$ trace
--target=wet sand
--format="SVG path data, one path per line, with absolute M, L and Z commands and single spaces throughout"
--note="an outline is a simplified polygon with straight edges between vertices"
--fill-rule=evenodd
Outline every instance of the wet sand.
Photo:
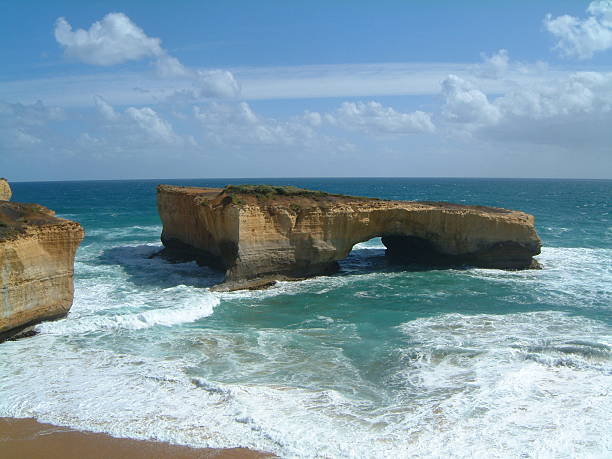
M 242 448 L 224 449 L 193 448 L 160 442 L 117 438 L 104 434 L 78 431 L 63 427 L 40 423 L 32 419 L 0 418 L 0 458 L 5 459 L 43 459 L 142 459 L 160 459 L 164 458 L 181 459 L 258 459 L 275 456 Z

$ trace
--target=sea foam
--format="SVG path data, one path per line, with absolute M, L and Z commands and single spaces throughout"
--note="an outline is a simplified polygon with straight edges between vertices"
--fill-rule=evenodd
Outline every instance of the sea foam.
M 384 247 L 378 239 L 357 244 L 339 275 L 318 277 L 300 282 L 281 282 L 269 290 L 212 294 L 207 288 L 220 280 L 223 275 L 190 263 L 171 264 L 151 256 L 161 249 L 158 224 L 92 229 L 76 257 L 75 302 L 67 319 L 38 325 L 38 337 L 3 344 L 0 362 L 0 416 L 33 417 L 43 421 L 122 436 L 217 448 L 240 446 L 271 452 L 287 458 L 346 457 L 609 457 L 611 451 L 610 390 L 612 386 L 610 308 L 612 301 L 612 252 L 609 248 L 545 247 L 539 257 L 544 270 L 514 271 L 467 269 L 404 271 L 381 263 Z M 547 225 L 555 241 L 578 231 Z

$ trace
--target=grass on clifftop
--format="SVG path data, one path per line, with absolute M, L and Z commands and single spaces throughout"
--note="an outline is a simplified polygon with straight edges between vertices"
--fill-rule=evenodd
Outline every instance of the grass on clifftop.
M 243 194 L 252 195 L 258 197 L 267 198 L 275 196 L 298 197 L 315 197 L 340 196 L 321 191 L 302 189 L 297 187 L 291 186 L 254 185 L 229 185 L 224 188 L 224 192 L 228 194 Z
M 253 185 L 227 185 L 221 193 L 225 195 L 224 204 L 233 204 L 241 206 L 245 203 L 241 196 L 245 198 L 249 196 L 266 203 L 269 199 L 275 202 L 284 198 L 288 198 L 289 206 L 296 212 L 301 208 L 299 203 L 290 199 L 295 198 L 306 198 L 323 201 L 332 198 L 344 198 L 354 200 L 380 200 L 377 198 L 372 198 L 329 193 L 324 191 L 303 189 L 293 186 Z
M 0 240 L 9 239 L 21 233 L 27 225 L 41 225 L 53 223 L 57 220 L 51 211 L 45 207 L 38 204 L 23 203 L 7 202 L 0 203 Z

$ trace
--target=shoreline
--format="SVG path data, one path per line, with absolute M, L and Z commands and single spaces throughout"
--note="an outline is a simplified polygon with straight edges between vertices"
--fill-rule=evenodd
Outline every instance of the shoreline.
M 32 418 L 0 418 L 0 449 L 3 458 L 60 459 L 101 458 L 116 459 L 122 458 L 139 459 L 147 459 L 172 457 L 174 459 L 257 459 L 276 457 L 272 454 L 241 448 L 216 449 L 210 448 L 195 448 L 151 440 L 141 440 L 113 437 L 107 434 L 84 431 L 39 422 Z

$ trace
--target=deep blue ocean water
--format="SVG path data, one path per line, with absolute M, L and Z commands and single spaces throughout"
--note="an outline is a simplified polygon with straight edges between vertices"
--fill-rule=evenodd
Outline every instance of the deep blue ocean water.
M 14 201 L 38 202 L 83 225 L 87 233 L 75 262 L 75 302 L 67 319 L 38 325 L 39 334 L 33 338 L 0 344 L 0 416 L 34 417 L 42 421 L 137 438 L 152 438 L 199 446 L 224 447 L 243 446 L 273 452 L 283 457 L 604 457 L 612 456 L 612 180 L 572 180 L 327 178 L 323 179 L 264 179 L 49 182 L 13 183 Z M 155 186 L 160 183 L 217 187 L 230 183 L 268 183 L 390 199 L 445 201 L 520 209 L 533 214 L 544 248 L 539 258 L 544 270 L 514 272 L 478 269 L 416 270 L 388 264 L 379 239 L 357 244 L 337 274 L 278 285 L 265 291 L 212 293 L 207 288 L 221 279 L 221 274 L 191 263 L 173 264 L 147 257 L 160 249 L 161 225 L 155 208 Z

